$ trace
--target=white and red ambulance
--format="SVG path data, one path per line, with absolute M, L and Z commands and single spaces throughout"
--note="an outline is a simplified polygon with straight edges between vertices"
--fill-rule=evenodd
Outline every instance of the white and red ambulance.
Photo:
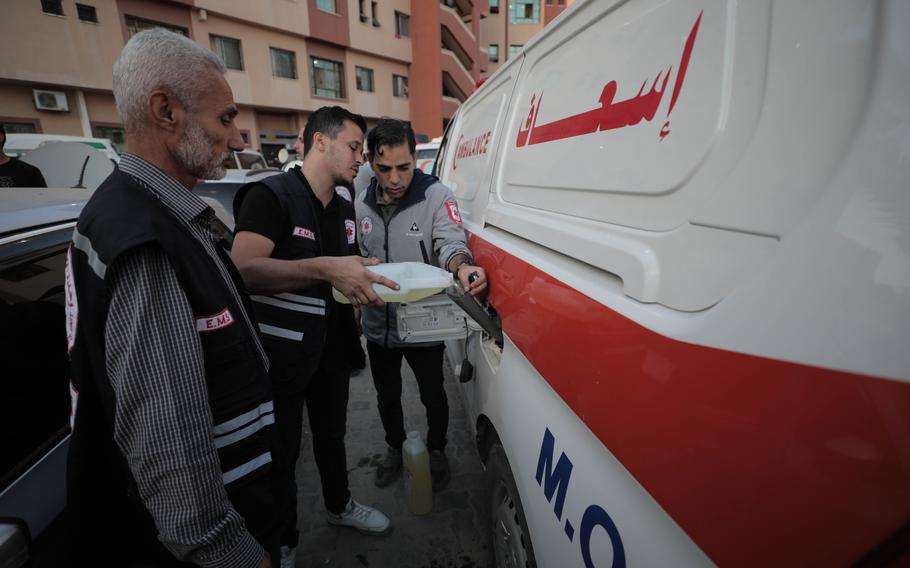
M 631 0 L 577 2 L 488 80 L 459 110 L 442 143 L 436 172 L 454 191 L 477 258 L 490 277 L 489 301 L 500 317 L 503 340 L 476 331 L 458 346 L 474 366 L 474 379 L 463 385 L 482 455 L 493 477 L 497 559 L 504 566 L 831 566 L 909 563 L 910 519 L 910 33 L 910 2 L 861 0 Z

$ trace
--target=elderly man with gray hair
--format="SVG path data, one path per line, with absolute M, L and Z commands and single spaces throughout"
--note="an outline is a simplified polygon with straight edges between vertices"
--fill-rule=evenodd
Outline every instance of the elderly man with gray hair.
M 72 431 L 67 471 L 68 509 L 74 565 L 161 566 L 269 566 L 278 553 L 280 471 L 267 360 L 257 334 L 240 277 L 217 241 L 214 212 L 190 191 L 198 179 L 223 177 L 222 159 L 244 145 L 234 121 L 238 112 L 219 57 L 183 36 L 157 29 L 138 33 L 128 42 L 113 68 L 113 91 L 127 134 L 127 150 L 114 172 L 96 191 L 79 217 L 68 256 L 66 275 L 67 333 L 71 361 Z

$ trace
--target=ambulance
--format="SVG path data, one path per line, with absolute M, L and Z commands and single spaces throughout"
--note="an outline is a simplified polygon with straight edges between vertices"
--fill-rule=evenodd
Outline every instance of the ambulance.
M 908 565 L 910 559 L 910 91 L 910 2 L 862 0 L 632 0 L 576 2 L 467 99 L 445 132 L 435 172 L 455 193 L 472 249 L 489 276 L 488 310 L 497 329 L 471 331 L 447 350 L 462 372 L 464 398 L 491 481 L 494 544 L 498 566 L 607 567 Z

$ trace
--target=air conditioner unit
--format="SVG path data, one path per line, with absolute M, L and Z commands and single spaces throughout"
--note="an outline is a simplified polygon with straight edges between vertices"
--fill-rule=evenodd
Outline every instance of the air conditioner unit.
M 67 100 L 66 94 L 60 91 L 56 91 L 33 89 L 33 95 L 36 108 L 41 110 L 65 112 L 69 110 Z

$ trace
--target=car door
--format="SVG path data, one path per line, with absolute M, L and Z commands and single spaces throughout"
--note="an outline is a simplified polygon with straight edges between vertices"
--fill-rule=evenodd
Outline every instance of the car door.
M 4 373 L 0 382 L 0 527 L 0 566 L 20 566 L 31 556 L 36 561 L 36 540 L 42 550 L 57 550 L 58 555 L 63 548 L 40 538 L 61 514 L 65 504 L 65 466 L 70 427 L 69 369 L 64 321 L 64 269 L 74 222 L 66 222 L 0 237 L 0 359 Z

